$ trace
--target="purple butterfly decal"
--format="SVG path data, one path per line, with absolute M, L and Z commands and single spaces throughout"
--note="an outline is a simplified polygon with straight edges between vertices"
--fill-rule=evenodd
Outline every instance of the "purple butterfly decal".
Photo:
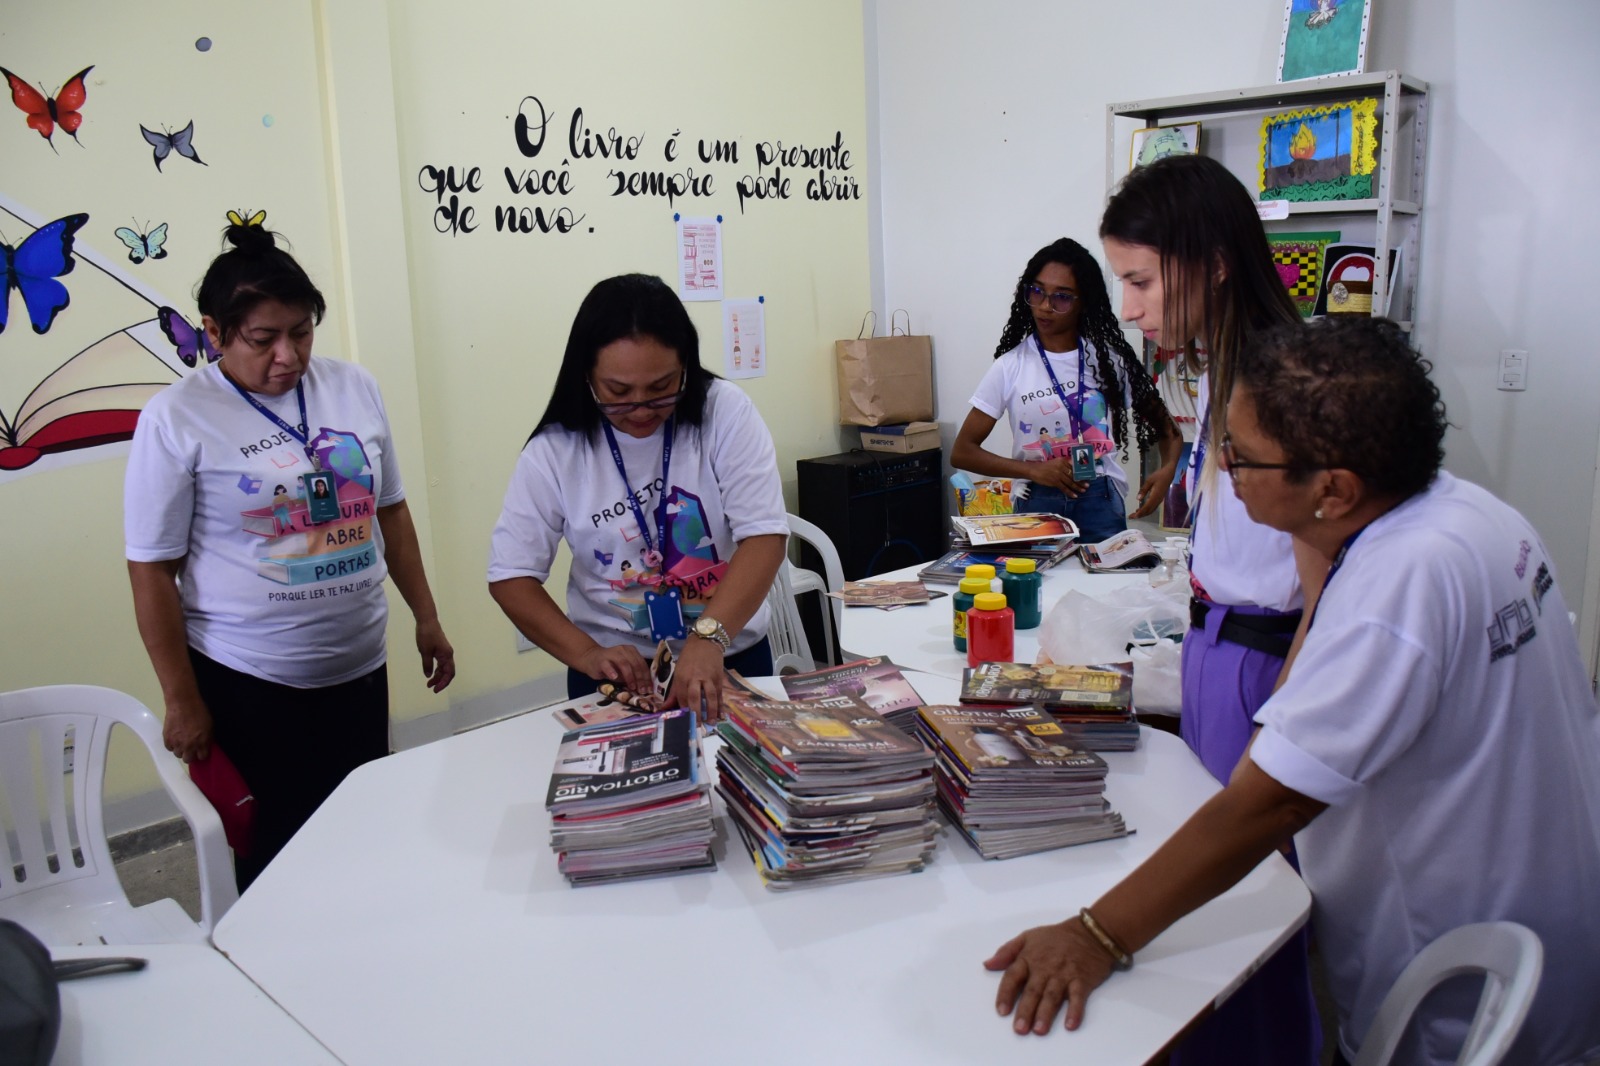
M 614 553 L 605 553 L 598 549 L 594 549 L 595 558 L 603 565 L 610 566 L 614 559 Z
M 252 478 L 247 475 L 241 475 L 238 482 L 238 486 L 241 491 L 248 495 L 253 495 L 257 494 L 261 491 L 262 483 L 261 479 Z
M 1019 433 L 1031 433 L 1034 427 L 1028 423 L 1019 421 L 1018 426 Z
M 163 332 L 176 349 L 179 356 L 186 366 L 195 367 L 199 357 L 203 353 L 208 364 L 221 359 L 221 353 L 214 348 L 204 330 L 197 330 L 176 310 L 163 306 L 158 309 L 158 318 Z

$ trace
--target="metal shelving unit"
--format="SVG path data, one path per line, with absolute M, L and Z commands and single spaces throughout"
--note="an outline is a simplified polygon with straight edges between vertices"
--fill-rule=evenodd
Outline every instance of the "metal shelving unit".
M 1388 307 L 1389 313 L 1410 331 L 1419 274 L 1419 250 L 1425 180 L 1428 86 L 1424 81 L 1393 71 L 1339 76 L 1231 90 L 1112 104 L 1107 107 L 1107 195 L 1128 168 L 1128 149 L 1134 129 L 1200 121 L 1202 151 L 1222 162 L 1251 189 L 1257 188 L 1260 124 L 1264 116 L 1280 111 L 1367 98 L 1378 101 L 1377 196 L 1365 199 L 1289 203 L 1289 222 L 1301 216 L 1343 216 L 1362 233 L 1352 236 L 1341 231 L 1341 239 L 1374 245 L 1373 307 Z M 1401 247 L 1401 292 L 1390 302 L 1389 251 Z

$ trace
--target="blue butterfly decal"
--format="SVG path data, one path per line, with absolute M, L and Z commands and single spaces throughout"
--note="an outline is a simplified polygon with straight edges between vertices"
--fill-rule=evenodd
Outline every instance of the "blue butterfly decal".
M 1018 426 L 1018 431 L 1022 433 L 1031 433 L 1033 428 L 1030 423 L 1019 421 Z
M 605 553 L 598 549 L 594 549 L 594 554 L 597 560 L 603 565 L 607 566 L 611 565 L 614 559 L 614 553 Z
M 192 144 L 194 125 L 192 119 L 187 126 L 176 133 L 156 132 L 140 125 L 141 132 L 145 140 L 152 146 L 155 165 L 160 171 L 163 162 L 171 152 L 175 151 L 180 155 L 202 165 L 207 165 L 198 155 Z
M 3 296 L 0 300 L 0 332 L 4 331 L 7 322 L 11 288 L 21 292 L 33 328 L 37 334 L 47 333 L 58 313 L 70 304 L 70 295 L 66 287 L 54 279 L 70 273 L 76 265 L 72 255 L 75 233 L 88 222 L 89 214 L 79 213 L 58 219 L 39 228 L 16 246 L 0 243 L 5 279 Z
M 129 250 L 128 259 L 137 264 L 147 259 L 161 259 L 168 256 L 163 247 L 167 238 L 168 224 L 162 223 L 147 233 L 143 233 L 128 227 L 118 227 L 113 233 Z
M 175 347 L 180 358 L 187 367 L 197 366 L 198 358 L 202 353 L 208 363 L 216 362 L 222 355 L 213 346 L 205 331 L 194 327 L 178 312 L 172 308 L 163 306 L 158 309 L 158 318 L 163 332 Z

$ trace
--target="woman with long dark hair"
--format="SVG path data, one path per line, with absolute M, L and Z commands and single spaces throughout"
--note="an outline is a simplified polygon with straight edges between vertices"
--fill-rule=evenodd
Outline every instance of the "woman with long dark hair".
M 764 599 L 784 558 L 788 526 L 771 435 L 746 394 L 701 366 L 697 332 L 680 300 L 661 279 L 634 273 L 604 280 L 592 289 L 577 312 L 549 402 L 518 460 L 491 543 L 490 592 L 520 632 L 568 666 L 568 696 L 593 693 L 602 681 L 618 682 L 632 692 L 650 692 L 649 658 L 660 637 L 683 638 L 668 704 L 718 710 L 725 667 L 753 677 L 773 672 Z M 572 552 L 564 611 L 544 588 L 563 539 Z
M 1133 170 L 1114 193 L 1104 211 L 1100 232 L 1112 273 L 1123 282 L 1122 318 L 1201 372 L 1200 431 L 1187 475 L 1191 501 L 1191 627 L 1184 640 L 1182 663 L 1182 736 L 1218 780 L 1226 784 L 1255 731 L 1254 715 L 1278 684 L 1302 618 L 1303 586 L 1315 591 L 1327 567 L 1304 553 L 1299 564 L 1288 534 L 1253 521 L 1218 471 L 1219 443 L 1227 437 L 1227 403 L 1239 354 L 1252 337 L 1273 326 L 1297 324 L 1300 317 L 1276 270 L 1254 202 L 1245 187 L 1223 165 L 1205 156 L 1176 156 Z M 1173 1063 L 1292 1066 L 1317 1062 L 1320 1040 L 1302 937 L 1292 941 L 1176 1050 Z
M 1064 237 L 1038 251 L 1027 264 L 1015 287 L 1009 318 L 952 449 L 951 465 L 980 474 L 1013 479 L 1013 498 L 1018 512 L 1063 514 L 1077 523 L 1082 541 L 1099 542 L 1126 528 L 1126 476 L 1114 453 L 1128 459 L 1128 409 L 1132 407 L 1139 448 L 1159 447 L 1162 465 L 1141 483 L 1135 518 L 1158 508 L 1174 476 L 1183 441 L 1165 406 L 1124 335 L 1113 312 L 1100 266 L 1082 245 Z M 1009 417 L 1013 445 L 1008 457 L 982 447 L 1001 416 Z M 1074 469 L 1073 446 L 1092 448 L 1091 470 Z

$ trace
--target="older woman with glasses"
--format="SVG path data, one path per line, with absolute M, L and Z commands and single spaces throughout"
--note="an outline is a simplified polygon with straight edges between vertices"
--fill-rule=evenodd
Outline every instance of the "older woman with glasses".
M 1164 404 L 1118 325 L 1099 265 L 1083 246 L 1065 237 L 1036 252 L 1017 281 L 1008 320 L 994 354 L 994 361 L 980 382 L 951 453 L 952 465 L 975 473 L 1014 479 L 1013 499 L 1018 512 L 1063 514 L 1078 524 L 1081 540 L 1098 543 L 1127 528 L 1127 478 L 1114 453 L 1128 459 L 1127 407 L 1132 406 L 1140 448 L 1159 447 L 1162 465 L 1141 483 L 1135 517 L 1147 516 L 1158 508 L 1175 474 L 1183 441 Z M 982 446 L 1003 414 L 1009 418 L 1012 441 L 1010 456 L 998 455 Z
M 1600 714 L 1548 553 L 1535 529 L 1508 504 L 1441 469 L 1446 413 L 1428 367 L 1392 322 L 1334 315 L 1309 326 L 1293 324 L 1255 334 L 1237 354 L 1219 458 L 1248 517 L 1291 536 L 1328 570 L 1301 647 L 1283 684 L 1256 714 L 1257 733 L 1229 782 L 1144 864 L 1073 919 L 1027 931 L 1002 947 L 987 965 L 1005 970 L 996 1001 L 1017 1032 L 1045 1033 L 1064 1004 L 1067 1029 L 1079 1025 L 1090 992 L 1179 918 L 1222 892 L 1276 849 L 1295 839 L 1339 1021 L 1339 1061 L 1354 1058 L 1397 976 L 1422 948 L 1462 924 L 1505 920 L 1528 926 L 1543 940 L 1544 977 L 1506 1063 L 1585 1063 L 1600 1054 L 1595 948 L 1600 936 Z M 1457 981 L 1428 996 L 1394 1061 L 1433 1066 L 1455 1062 L 1483 984 Z
M 667 705 L 717 708 L 726 667 L 751 676 L 772 673 L 765 597 L 784 558 L 788 526 L 772 438 L 744 392 L 701 367 L 697 332 L 678 298 L 660 278 L 626 274 L 597 283 L 579 307 L 548 405 L 521 453 L 493 534 L 488 579 L 491 594 L 520 632 L 568 666 L 568 696 L 587 695 L 609 680 L 637 693 L 651 690 L 649 658 L 661 638 L 680 650 Z M 572 555 L 564 612 L 545 588 L 562 539 Z

